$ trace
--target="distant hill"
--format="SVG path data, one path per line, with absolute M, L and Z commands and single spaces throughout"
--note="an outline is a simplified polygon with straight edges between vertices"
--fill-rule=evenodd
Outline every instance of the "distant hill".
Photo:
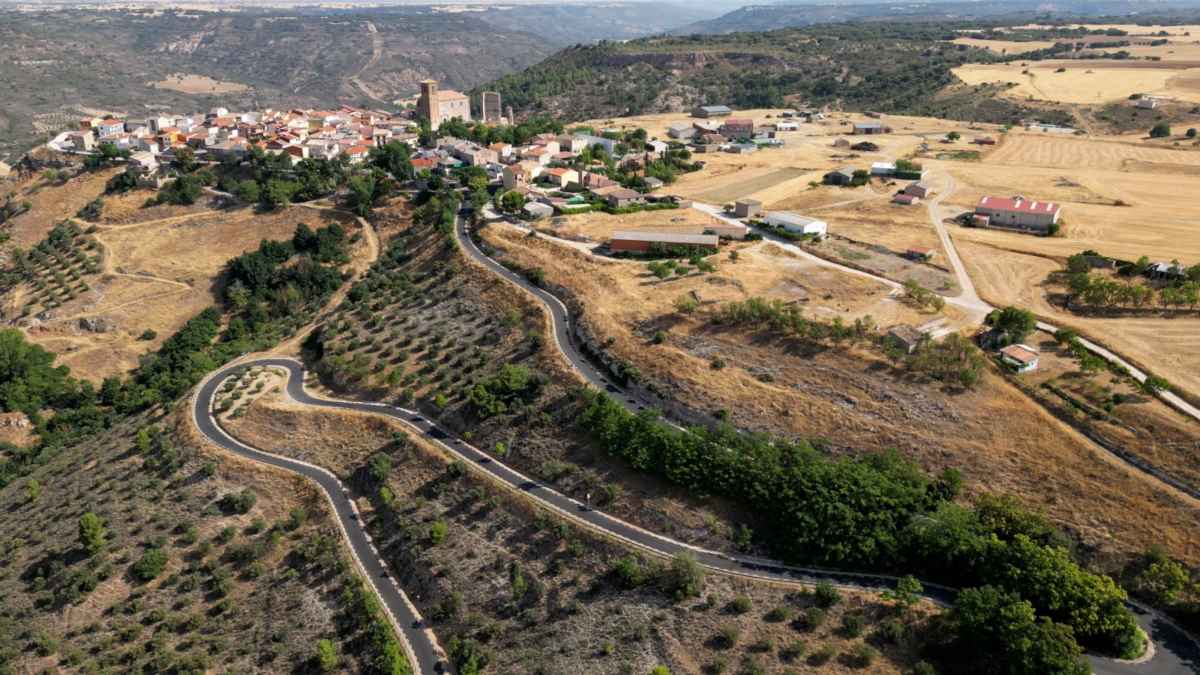
M 723 12 L 704 3 L 685 4 L 674 0 L 670 2 L 638 2 L 590 4 L 547 4 L 492 7 L 476 13 L 479 18 L 503 29 L 533 33 L 559 45 L 594 42 L 603 39 L 633 39 L 668 32 L 686 22 L 715 18 Z
M 1004 0 L 1000 2 L 952 0 L 933 2 L 883 3 L 877 2 L 825 4 L 795 3 L 762 4 L 748 5 L 713 19 L 697 21 L 675 28 L 671 32 L 676 35 L 717 34 L 747 31 L 765 31 L 818 24 L 860 20 L 869 21 L 936 21 L 1011 18 L 1017 19 L 1116 16 L 1153 13 L 1160 14 L 1200 7 L 1199 0 L 1054 0 Z
M 470 13 L 443 13 L 406 8 L 370 11 L 290 10 L 223 12 L 129 10 L 97 11 L 0 12 L 0 79 L 5 85 L 0 114 L 0 155 L 20 150 L 89 110 L 105 109 L 143 117 L 156 108 L 195 112 L 220 105 L 232 108 L 274 105 L 333 105 L 343 103 L 390 107 L 390 100 L 416 93 L 418 81 L 429 76 L 441 80 L 446 87 L 463 89 L 538 62 L 556 50 L 556 45 L 527 31 L 506 29 Z M 167 76 L 184 74 L 183 82 Z
M 1031 110 L 980 91 L 977 95 L 947 87 L 958 84 L 950 69 L 968 61 L 991 61 L 1000 58 L 988 51 L 948 44 L 942 39 L 955 36 L 952 29 L 935 24 L 855 23 L 757 33 L 649 38 L 635 41 L 568 48 L 519 73 L 503 76 L 485 87 L 497 89 L 514 108 L 527 114 L 552 113 L 572 120 L 685 110 L 702 103 L 721 103 L 744 108 L 806 104 L 1006 122 L 1031 114 Z

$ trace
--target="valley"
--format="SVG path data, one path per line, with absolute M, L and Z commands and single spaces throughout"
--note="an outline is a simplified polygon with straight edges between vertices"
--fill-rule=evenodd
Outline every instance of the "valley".
M 0 528 L 0 672 L 102 672 L 609 673 L 1184 674 L 1200 661 L 1200 363 L 1195 354 L 1200 302 L 1200 97 L 1193 93 L 1192 18 L 1084 19 L 1001 8 L 826 6 L 805 17 L 788 7 L 696 12 L 683 33 L 667 10 L 619 3 L 554 7 L 30 10 L 0 30 L 22 46 L 8 63 L 23 93 L 0 111 L 11 159 L 0 176 L 0 507 L 11 515 Z M 83 79 L 54 53 L 110 65 L 109 76 Z

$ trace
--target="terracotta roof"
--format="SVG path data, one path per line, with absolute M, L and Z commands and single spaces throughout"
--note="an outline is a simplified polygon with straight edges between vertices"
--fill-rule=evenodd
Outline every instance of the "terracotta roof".
M 1006 198 L 983 196 L 978 203 L 976 207 L 1004 211 L 1033 214 L 1050 214 L 1060 209 L 1058 205 L 1051 202 L 1029 201 L 1020 197 Z
M 1001 354 L 1013 360 L 1025 365 L 1032 363 L 1038 359 L 1038 352 L 1027 346 L 1022 344 L 1015 344 L 1004 347 L 1000 350 Z

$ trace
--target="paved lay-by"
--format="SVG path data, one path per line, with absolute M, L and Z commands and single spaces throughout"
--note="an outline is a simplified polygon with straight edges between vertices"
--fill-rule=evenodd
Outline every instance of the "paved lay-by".
M 221 382 L 251 366 L 271 366 L 288 371 L 287 394 L 298 403 L 319 408 L 345 409 L 391 417 L 507 489 L 520 492 L 560 517 L 649 554 L 670 557 L 687 550 L 707 569 L 720 573 L 774 581 L 809 583 L 826 580 L 849 589 L 878 590 L 893 587 L 896 577 L 787 566 L 775 561 L 697 548 L 619 520 L 529 478 L 431 422 L 418 412 L 379 403 L 332 400 L 315 397 L 305 392 L 303 365 L 290 358 L 262 358 L 225 367 L 200 385 L 191 407 L 196 425 L 205 436 L 218 445 L 241 456 L 304 475 L 314 481 L 330 500 L 335 518 L 370 586 L 377 592 L 392 619 L 418 672 L 437 672 L 445 667 L 441 650 L 416 609 L 390 577 L 339 480 L 328 471 L 300 461 L 263 452 L 235 440 L 221 428 L 212 413 L 213 402 Z M 459 222 L 455 231 L 466 254 L 537 297 L 550 312 L 556 344 L 568 361 L 590 384 L 607 391 L 632 410 L 642 405 L 604 376 L 576 347 L 571 335 L 569 311 L 559 299 L 497 263 L 479 250 L 468 235 L 465 223 Z M 1200 659 L 1196 645 L 1177 628 L 1152 611 L 1138 616 L 1157 647 L 1154 657 L 1141 664 L 1129 664 L 1103 659 L 1092 659 L 1097 671 L 1106 674 L 1148 672 L 1170 675 L 1192 672 Z M 927 597 L 942 604 L 952 601 L 954 589 L 925 583 Z

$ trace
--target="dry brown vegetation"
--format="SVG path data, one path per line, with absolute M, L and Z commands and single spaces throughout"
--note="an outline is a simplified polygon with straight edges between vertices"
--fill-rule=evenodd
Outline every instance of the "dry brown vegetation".
M 215 210 L 204 202 L 190 207 L 162 206 L 142 210 L 133 206 L 146 195 L 136 194 L 107 200 L 100 225 L 80 224 L 99 245 L 101 273 L 88 278 L 88 291 L 51 310 L 21 320 L 29 339 L 58 354 L 60 363 L 70 366 L 75 376 L 96 381 L 134 368 L 139 357 L 155 348 L 187 320 L 217 300 L 219 278 L 226 261 L 256 247 L 263 239 L 289 240 L 300 222 L 315 228 L 337 220 L 352 237 L 361 230 L 354 219 L 339 212 L 295 206 L 264 214 L 253 209 Z M 16 317 L 28 290 L 19 285 L 4 297 L 7 315 Z M 367 255 L 364 242 L 351 251 L 356 260 Z M 64 196 L 74 189 L 69 185 L 53 189 Z
M 107 180 L 121 170 L 113 168 L 96 172 L 86 172 L 64 182 L 49 180 L 38 174 L 6 187 L 5 193 L 11 190 L 15 202 L 30 202 L 30 210 L 11 220 L 3 226 L 11 235 L 10 241 L 0 246 L 0 250 L 15 247 L 27 249 L 41 241 L 57 223 L 74 216 L 79 209 L 103 194 Z
M 377 543 L 398 572 L 398 579 L 433 625 L 444 645 L 454 636 L 481 643 L 495 672 L 646 672 L 659 663 L 676 672 L 699 672 L 721 662 L 734 669 L 755 663 L 769 672 L 821 663 L 814 655 L 827 646 L 833 655 L 820 671 L 836 673 L 857 671 L 849 655 L 861 644 L 869 643 L 883 655 L 870 663 L 869 672 L 898 673 L 913 660 L 911 634 L 932 609 L 924 606 L 899 621 L 907 647 L 895 646 L 880 632 L 897 614 L 876 596 L 844 592 L 844 601 L 826 611 L 820 627 L 802 629 L 792 622 L 815 603 L 810 590 L 754 583 L 708 574 L 701 597 L 675 601 L 654 588 L 622 589 L 609 570 L 630 551 L 546 516 L 525 501 L 451 466 L 442 452 L 426 444 L 408 441 L 395 423 L 356 413 L 304 411 L 268 396 L 252 403 L 247 414 L 229 424 L 234 433 L 245 442 L 327 466 L 344 476 L 362 476 L 361 467 L 377 452 L 391 457 L 392 469 L 386 482 L 394 500 L 389 508 L 380 498 L 359 500 Z M 861 614 L 866 621 L 865 640 L 844 634 L 843 616 Z M 718 635 L 728 627 L 736 631 L 736 644 L 722 647 Z M 435 543 L 429 533 L 436 523 L 446 531 Z M 732 608 L 738 598 L 750 608 L 742 614 Z M 789 651 L 799 644 L 803 653 L 793 656 Z
M 585 321 L 617 358 L 632 363 L 671 398 L 704 412 L 726 410 L 737 425 L 820 440 L 834 451 L 851 452 L 897 447 L 933 471 L 950 465 L 963 471 L 970 494 L 985 491 L 1014 493 L 1043 511 L 1100 556 L 1133 554 L 1157 542 L 1184 560 L 1200 559 L 1190 534 L 1198 524 L 1194 503 L 1163 492 L 1159 485 L 1120 465 L 993 374 L 974 391 L 952 394 L 893 372 L 888 364 L 860 353 L 815 350 L 766 337 L 710 328 L 703 318 L 704 308 L 722 300 L 764 293 L 762 285 L 752 293 L 738 289 L 725 271 L 731 264 L 721 259 L 718 274 L 665 282 L 624 280 L 627 268 L 567 254 L 549 242 L 519 237 L 497 227 L 483 232 L 510 259 L 524 266 L 542 266 L 548 282 L 569 288 L 583 303 Z M 873 314 L 883 303 L 868 304 L 860 289 L 856 298 L 848 290 L 867 283 L 823 270 L 806 269 L 792 279 L 784 297 L 796 298 L 795 285 L 822 284 L 862 312 L 867 305 Z M 701 298 L 699 315 L 679 315 L 669 304 L 675 297 L 693 291 Z M 818 318 L 856 315 L 814 300 L 810 314 Z M 650 337 L 659 330 L 667 335 L 663 344 L 653 345 Z M 1157 524 L 1153 531 L 1143 527 L 1148 518 Z M 749 259 L 745 264 L 762 273 Z
M 156 418 L 142 414 L 60 453 L 25 478 L 0 490 L 0 505 L 8 515 L 0 529 L 0 591 L 5 599 L 0 614 L 3 649 L 19 673 L 55 669 L 71 671 L 183 668 L 288 671 L 305 666 L 313 656 L 316 639 L 333 638 L 348 669 L 360 667 L 353 644 L 338 638 L 341 585 L 317 566 L 299 563 L 295 551 L 315 537 L 337 537 L 323 499 L 304 481 L 213 452 L 178 415 Z M 175 454 L 169 470 L 157 450 L 143 454 L 136 449 L 136 430 L 152 423 L 163 429 Z M 106 533 L 104 549 L 90 557 L 79 542 L 78 521 L 86 511 L 101 517 Z M 166 566 L 152 581 L 143 582 L 132 572 L 136 562 L 151 548 L 166 552 Z M 228 511 L 222 497 L 248 491 L 257 497 L 244 512 Z

